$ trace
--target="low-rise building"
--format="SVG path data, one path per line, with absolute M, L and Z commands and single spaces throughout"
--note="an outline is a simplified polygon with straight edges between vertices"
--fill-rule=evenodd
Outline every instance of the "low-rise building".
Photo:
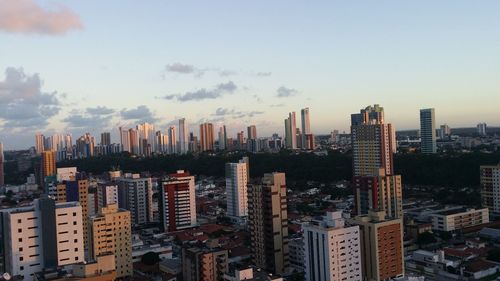
M 432 223 L 432 229 L 438 231 L 450 232 L 460 230 L 465 228 L 482 224 L 489 222 L 489 213 L 488 208 L 477 209 L 459 208 L 461 209 L 445 210 L 430 215 Z

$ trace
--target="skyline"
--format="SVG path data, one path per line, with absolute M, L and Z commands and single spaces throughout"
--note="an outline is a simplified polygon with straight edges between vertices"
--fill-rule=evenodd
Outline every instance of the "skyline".
M 436 125 L 447 124 L 451 127 L 473 127 L 481 121 L 495 127 L 499 125 L 500 113 L 495 106 L 500 100 L 500 21 L 496 13 L 500 3 L 486 0 L 479 5 L 466 1 L 403 3 L 388 1 L 358 4 L 324 2 L 311 5 L 280 2 L 272 3 L 174 3 L 152 2 L 138 4 L 130 2 L 108 2 L 98 4 L 103 9 L 95 9 L 92 1 L 75 3 L 38 1 L 0 1 L 0 43 L 0 53 L 6 54 L 0 62 L 0 138 L 6 150 L 33 147 L 35 133 L 72 133 L 76 137 L 88 131 L 96 136 L 103 131 L 113 131 L 115 142 L 119 126 L 131 126 L 143 121 L 151 121 L 165 133 L 170 123 L 184 117 L 198 135 L 197 124 L 204 122 L 224 121 L 231 136 L 251 125 L 257 125 L 258 135 L 285 134 L 282 122 L 289 112 L 309 107 L 311 111 L 311 130 L 315 135 L 326 134 L 335 129 L 348 132 L 350 114 L 374 103 L 384 106 L 387 121 L 395 126 L 396 130 L 419 128 L 419 109 L 431 107 L 436 109 Z M 20 8 L 33 10 L 41 18 L 37 20 L 22 18 L 15 25 L 6 14 L 20 12 Z M 46 22 L 44 14 L 58 10 L 59 21 Z M 130 21 L 136 14 L 148 14 L 139 21 Z

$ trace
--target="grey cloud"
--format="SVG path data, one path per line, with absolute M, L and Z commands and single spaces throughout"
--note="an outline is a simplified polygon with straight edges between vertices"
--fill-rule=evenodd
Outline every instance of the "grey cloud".
M 171 72 L 186 74 L 190 74 L 194 72 L 195 72 L 195 70 L 194 66 L 186 64 L 178 63 L 174 63 L 166 66 L 166 71 Z
M 33 33 L 53 35 L 59 35 L 64 34 L 72 30 L 84 28 L 80 18 L 71 10 L 59 4 L 55 9 L 47 9 L 41 6 L 35 0 L 0 0 L 0 30 L 12 33 Z
M 243 111 L 238 111 L 234 109 L 222 108 L 221 107 L 216 109 L 216 112 L 211 116 L 228 117 L 232 117 L 233 119 L 240 118 L 251 117 L 249 118 L 265 113 L 262 111 L 251 111 L 247 112 Z
M 93 108 L 91 107 L 87 108 L 86 110 L 88 114 L 97 115 L 107 115 L 112 114 L 116 111 L 114 109 L 108 108 L 104 106 L 98 106 Z
M 37 129 L 44 128 L 48 123 L 48 119 L 58 114 L 61 106 L 57 92 L 48 93 L 42 92 L 41 88 L 42 82 L 38 74 L 27 75 L 22 68 L 17 68 L 8 67 L 5 72 L 5 80 L 0 82 L 0 121 L 3 121 L 3 128 L 22 129 Z
M 259 77 L 267 77 L 272 75 L 272 73 L 270 72 L 257 72 L 255 75 Z
M 282 86 L 281 87 L 277 89 L 277 97 L 281 98 L 285 97 L 289 97 L 294 96 L 299 92 L 297 90 L 289 88 Z
M 279 104 L 271 104 L 270 107 L 282 107 L 286 105 L 282 103 L 281 103 Z
M 154 114 L 148 107 L 144 105 L 141 105 L 136 108 L 128 109 L 122 109 L 120 112 L 120 116 L 125 120 L 136 120 L 140 122 L 148 122 L 153 123 L 158 120 L 154 115 Z
M 163 96 L 162 98 L 167 100 L 171 100 L 175 99 L 180 102 L 195 101 L 210 99 L 216 99 L 221 97 L 226 94 L 232 94 L 237 90 L 237 86 L 231 81 L 230 82 L 218 84 L 215 88 L 208 90 L 204 88 L 196 91 L 188 92 L 184 94 L 170 95 Z

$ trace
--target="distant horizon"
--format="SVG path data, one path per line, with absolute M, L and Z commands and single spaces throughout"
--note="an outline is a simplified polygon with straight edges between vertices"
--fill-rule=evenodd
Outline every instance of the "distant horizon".
M 4 54 L 0 63 L 0 140 L 8 150 L 33 146 L 35 132 L 47 134 L 70 133 L 76 138 L 88 131 L 97 137 L 104 131 L 111 132 L 116 141 L 118 126 L 131 127 L 148 120 L 164 131 L 168 125 L 183 117 L 193 126 L 205 121 L 226 125 L 231 136 L 251 125 L 256 125 L 258 136 L 284 133 L 283 121 L 291 110 L 300 113 L 301 108 L 310 107 L 311 132 L 320 135 L 336 130 L 349 132 L 350 114 L 376 102 L 385 108 L 386 121 L 400 131 L 419 127 L 419 109 L 432 107 L 436 109 L 436 126 L 447 123 L 451 127 L 473 127 L 482 122 L 500 127 L 500 22 L 498 1 L 475 2 L 459 0 L 404 2 L 393 0 L 370 2 L 321 1 L 312 3 L 269 2 L 265 1 L 239 2 L 225 0 L 213 2 L 117 1 L 63 1 L 33 0 L 11 1 L 0 0 L 0 53 Z

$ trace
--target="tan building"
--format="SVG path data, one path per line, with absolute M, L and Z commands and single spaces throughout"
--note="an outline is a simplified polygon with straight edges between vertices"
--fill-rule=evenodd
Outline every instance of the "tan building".
M 265 174 L 261 182 L 256 184 L 249 184 L 248 189 L 248 209 L 249 227 L 251 232 L 252 242 L 253 260 L 256 265 L 272 273 L 281 274 L 287 270 L 289 263 L 287 205 L 287 193 L 286 182 L 284 173 L 274 173 L 270 174 Z
M 215 281 L 222 280 L 224 273 L 228 272 L 228 250 L 214 249 L 188 248 L 183 248 L 182 253 L 183 281 Z
M 43 179 L 48 176 L 55 175 L 56 173 L 56 152 L 51 150 L 47 150 L 49 151 L 42 151 L 41 154 L 41 177 L 42 181 L 43 183 Z
M 491 165 L 487 166 L 480 166 L 480 172 L 481 194 L 482 207 L 488 208 L 490 212 L 495 213 L 500 213 L 500 165 Z
M 489 213 L 488 208 L 478 209 L 460 208 L 462 209 L 455 209 L 449 210 L 443 209 L 442 211 L 436 212 L 430 215 L 433 230 L 440 231 L 450 232 L 460 230 L 466 228 L 483 224 L 489 223 Z
M 211 123 L 202 123 L 204 124 L 200 124 L 200 145 L 201 151 L 213 151 L 214 149 L 214 131 L 213 124 Z
M 68 269 L 70 273 L 64 272 L 52 271 L 35 274 L 34 279 L 36 281 L 56 281 L 71 280 L 78 281 L 82 280 L 89 281 L 112 281 L 116 280 L 115 262 L 115 258 L 113 254 L 101 255 L 94 261 L 75 264 L 69 267 Z
M 358 225 L 361 233 L 362 270 L 365 280 L 372 281 L 376 281 L 387 280 L 404 275 L 403 238 L 403 227 L 401 219 L 397 219 L 385 220 L 385 211 L 369 211 L 368 215 L 357 216 L 353 219 L 349 219 L 350 225 Z
M 87 220 L 88 222 L 88 198 L 89 180 L 82 178 L 82 175 L 78 174 L 73 180 L 68 181 L 64 181 L 56 185 L 56 197 L 55 199 L 57 203 L 68 202 L 79 202 L 82 207 L 82 214 L 84 237 L 84 244 L 86 249 L 90 248 L 89 247 L 88 240 L 89 240 L 87 226 L 88 228 Z
M 116 266 L 116 277 L 118 278 L 133 275 L 132 261 L 131 220 L 129 211 L 118 209 L 117 204 L 111 204 L 101 209 L 98 215 L 89 219 L 89 237 L 90 244 L 89 251 L 90 255 L 93 259 L 97 259 L 101 255 L 109 253 L 114 253 Z

